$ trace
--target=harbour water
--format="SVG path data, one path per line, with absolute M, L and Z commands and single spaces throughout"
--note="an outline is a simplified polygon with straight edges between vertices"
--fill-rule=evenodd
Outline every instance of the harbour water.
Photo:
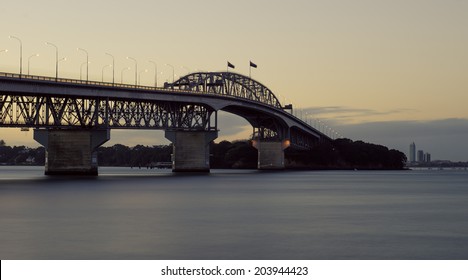
M 11 167 L 1 166 L 0 171 L 0 259 L 7 259 L 426 259 L 468 259 L 468 170 L 368 171 L 313 171 L 261 172 L 253 170 L 214 170 L 209 174 L 174 174 L 167 170 L 116 168 L 101 168 L 99 177 L 48 177 L 43 175 L 43 167 Z

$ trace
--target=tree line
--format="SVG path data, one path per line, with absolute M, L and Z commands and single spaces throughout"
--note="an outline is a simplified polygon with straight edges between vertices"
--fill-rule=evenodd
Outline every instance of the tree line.
M 318 143 L 313 146 L 310 150 L 304 151 L 295 150 L 290 148 L 285 150 L 285 160 L 286 168 L 297 169 L 404 169 L 406 161 L 405 153 L 379 145 L 346 139 L 337 139 L 333 141 Z M 112 146 L 97 148 L 99 166 L 116 166 L 141 167 L 154 166 L 158 163 L 171 161 L 172 145 L 146 146 L 140 144 L 133 147 L 117 144 Z M 242 140 L 238 141 L 223 141 L 210 144 L 210 168 L 221 168 L 225 169 L 236 168 L 254 169 L 257 167 L 258 153 L 249 140 Z M 45 151 L 44 147 L 30 148 L 23 146 L 8 147 L 5 142 L 0 139 L 0 165 L 44 165 L 45 159 Z

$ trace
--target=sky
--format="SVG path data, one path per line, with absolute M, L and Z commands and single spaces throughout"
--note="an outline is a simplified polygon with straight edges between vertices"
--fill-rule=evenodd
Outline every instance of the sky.
M 141 84 L 154 85 L 154 67 L 148 60 L 157 61 L 159 84 L 172 80 L 172 69 L 167 64 L 174 65 L 176 78 L 194 71 L 225 71 L 227 60 L 236 66 L 235 72 L 248 75 L 250 59 L 259 66 L 252 70 L 252 77 L 270 88 L 282 102 L 290 103 L 313 125 L 318 119 L 347 138 L 380 144 L 408 153 L 410 142 L 416 142 L 417 148 L 431 153 L 433 159 L 468 160 L 468 1 L 456 0 L 388 0 L 340 0 L 308 1 L 246 0 L 231 1 L 217 0 L 182 1 L 136 0 L 132 1 L 84 0 L 79 1 L 53 0 L 4 2 L 0 11 L 0 51 L 7 48 L 9 52 L 0 52 L 0 72 L 19 72 L 19 43 L 8 35 L 20 37 L 23 43 L 23 71 L 36 75 L 55 76 L 55 49 L 44 42 L 50 42 L 58 46 L 60 58 L 67 57 L 60 64 L 59 77 L 79 78 L 81 65 L 86 61 L 85 53 L 76 48 L 86 49 L 89 54 L 89 79 L 112 81 L 112 69 L 104 66 L 113 62 L 108 52 L 115 57 L 115 80 L 134 84 L 134 62 L 126 59 L 127 55 L 137 59 L 140 72 Z M 114 131 L 107 145 L 118 143 L 129 145 L 142 144 L 149 145 L 168 144 L 161 131 Z M 253 130 L 243 118 L 221 112 L 219 121 L 220 136 L 217 141 L 247 138 Z M 32 139 L 32 132 L 22 132 L 17 129 L 0 129 L 0 137 L 10 145 L 38 146 Z

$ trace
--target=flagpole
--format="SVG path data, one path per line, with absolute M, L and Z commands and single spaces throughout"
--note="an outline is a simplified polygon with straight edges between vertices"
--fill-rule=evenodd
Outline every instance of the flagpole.
M 251 78 L 251 69 L 253 68 L 257 68 L 257 65 L 251 61 L 249 61 L 249 78 Z

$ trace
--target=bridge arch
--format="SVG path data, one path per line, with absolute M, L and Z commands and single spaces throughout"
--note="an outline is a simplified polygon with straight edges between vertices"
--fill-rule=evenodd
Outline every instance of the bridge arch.
M 271 90 L 259 82 L 246 76 L 237 73 L 227 72 L 196 72 L 187 75 L 172 83 L 165 84 L 165 88 L 177 89 L 187 91 L 191 91 L 228 96 L 239 98 L 246 99 L 264 104 L 280 109 L 282 108 L 281 103 Z

